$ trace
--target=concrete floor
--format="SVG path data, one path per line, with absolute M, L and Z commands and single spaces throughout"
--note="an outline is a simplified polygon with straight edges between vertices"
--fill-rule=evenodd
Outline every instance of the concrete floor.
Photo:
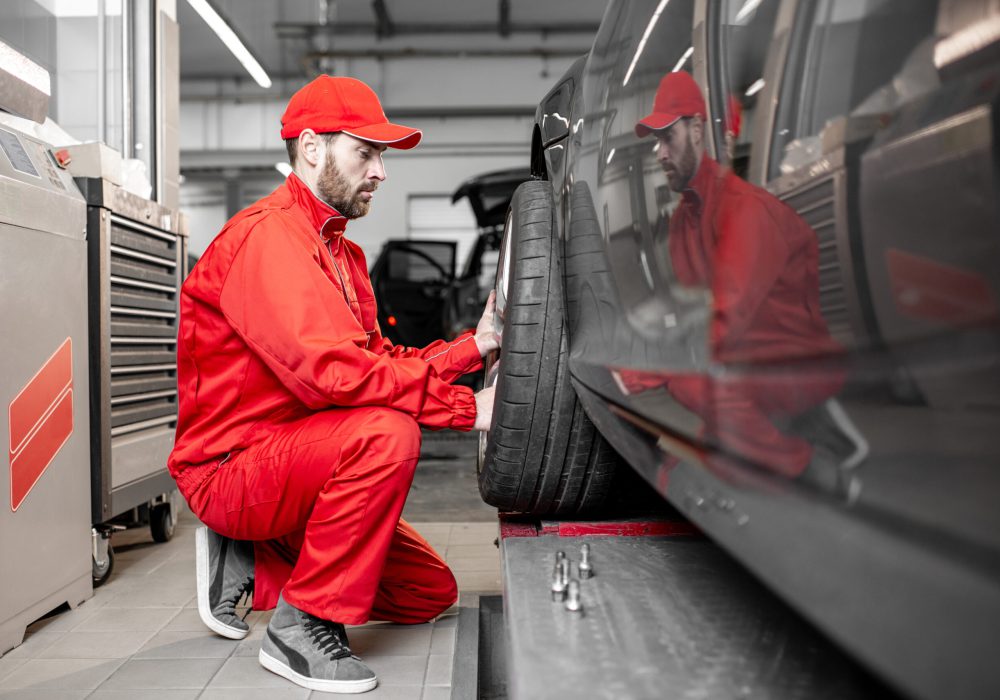
M 246 640 L 232 641 L 213 634 L 200 623 L 195 600 L 194 531 L 199 522 L 187 511 L 179 519 L 174 539 L 164 544 L 154 544 L 146 528 L 115 534 L 116 565 L 110 581 L 76 609 L 56 614 L 31 625 L 24 643 L 0 658 L 0 698 L 48 700 L 208 700 L 301 699 L 333 696 L 306 690 L 262 669 L 255 656 L 271 613 L 250 613 L 251 633 Z M 500 593 L 496 512 L 480 502 L 475 486 L 474 441 L 445 434 L 428 438 L 404 517 L 449 561 L 462 593 Z M 367 662 L 380 677 L 379 687 L 362 697 L 373 699 L 430 700 L 450 698 L 458 606 L 431 624 L 411 626 L 375 623 L 348 629 L 352 650 Z

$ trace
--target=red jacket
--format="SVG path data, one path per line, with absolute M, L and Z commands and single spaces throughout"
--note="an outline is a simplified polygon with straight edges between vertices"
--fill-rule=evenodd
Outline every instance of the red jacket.
M 395 346 L 379 332 L 375 300 L 362 249 L 343 235 L 347 219 L 317 198 L 294 174 L 280 188 L 233 217 L 208 248 L 183 285 L 181 297 L 178 354 L 179 415 L 174 448 L 167 465 L 184 492 L 196 488 L 206 470 L 188 468 L 244 448 L 270 433 L 275 426 L 302 418 L 311 412 L 338 406 L 378 406 L 394 408 L 414 417 L 419 424 L 434 428 L 472 429 L 476 413 L 472 390 L 448 383 L 482 365 L 473 336 L 468 333 L 449 343 L 438 341 L 421 350 Z
M 819 306 L 818 246 L 816 234 L 793 210 L 766 191 L 744 181 L 705 155 L 670 222 L 668 246 L 674 270 L 681 285 L 711 288 L 713 295 L 711 338 L 713 357 L 722 362 L 749 362 L 841 353 L 842 349 L 831 337 Z

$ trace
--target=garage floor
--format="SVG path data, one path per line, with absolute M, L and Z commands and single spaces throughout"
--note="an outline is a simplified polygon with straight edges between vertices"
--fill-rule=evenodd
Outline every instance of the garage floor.
M 179 519 L 174 539 L 164 544 L 154 544 L 146 528 L 115 534 L 116 567 L 109 582 L 75 610 L 61 612 L 33 624 L 24 643 L 0 659 L 0 698 L 44 700 L 231 700 L 328 698 L 332 695 L 310 692 L 260 668 L 256 656 L 270 613 L 250 613 L 251 635 L 243 642 L 217 637 L 203 626 L 197 612 L 195 597 L 194 533 L 199 522 L 187 511 Z M 497 535 L 496 512 L 479 500 L 475 474 L 475 440 L 469 435 L 442 433 L 425 435 L 423 454 L 404 515 L 448 561 L 463 593 L 499 593 L 499 554 L 493 542 Z M 376 623 L 349 629 L 352 649 L 371 666 L 380 678 L 379 687 L 361 697 L 376 699 L 427 700 L 450 698 L 458 605 L 431 624 L 410 626 Z

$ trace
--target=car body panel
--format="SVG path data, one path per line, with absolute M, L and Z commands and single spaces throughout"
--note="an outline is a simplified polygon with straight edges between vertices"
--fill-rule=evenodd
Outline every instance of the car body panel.
M 934 29 L 950 25 L 959 3 L 708 2 L 611 1 L 590 54 L 569 71 L 538 107 L 536 126 L 568 101 L 562 86 L 572 84 L 567 136 L 534 139 L 557 197 L 556 228 L 564 243 L 563 269 L 572 378 L 588 414 L 604 436 L 644 478 L 808 617 L 897 686 L 917 697 L 983 697 L 1000 692 L 1000 675 L 985 664 L 980 650 L 1000 646 L 1000 633 L 976 614 L 996 618 L 1000 593 L 1000 384 L 1000 255 L 997 157 L 999 68 L 995 58 L 936 66 Z M 667 238 L 680 197 L 666 184 L 651 137 L 639 138 L 633 126 L 651 110 L 660 77 L 677 69 L 691 72 L 707 103 L 706 154 L 789 205 L 816 234 L 819 306 L 830 338 L 842 352 L 721 362 L 713 345 L 714 300 L 711 291 L 679 284 Z M 768 417 L 768 428 L 810 444 L 809 471 L 828 451 L 837 469 L 838 487 L 825 490 L 776 468 L 763 453 L 725 435 L 740 420 L 729 406 L 730 389 L 750 384 L 779 399 L 817 386 L 813 408 Z M 702 382 L 708 400 L 697 410 L 673 393 L 672 386 Z M 747 522 L 740 526 L 737 509 L 706 504 L 746 503 Z M 949 646 L 946 654 L 923 634 Z

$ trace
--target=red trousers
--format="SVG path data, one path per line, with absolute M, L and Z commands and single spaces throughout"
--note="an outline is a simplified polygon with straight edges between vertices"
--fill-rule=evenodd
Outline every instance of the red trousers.
M 420 429 L 412 417 L 390 408 L 362 407 L 321 411 L 289 424 L 222 463 L 193 494 L 184 494 L 193 512 L 211 529 L 229 538 L 254 541 L 255 557 L 254 609 L 271 609 L 281 594 L 293 606 L 324 619 L 359 625 L 372 618 L 403 623 L 426 622 L 454 604 L 458 588 L 449 567 L 400 515 L 411 484 L 420 449 Z
M 668 392 L 680 403 L 704 420 L 704 436 L 715 439 L 723 448 L 790 478 L 796 477 L 806 469 L 812 457 L 813 447 L 807 440 L 780 431 L 772 421 L 772 417 L 786 417 L 798 415 L 819 405 L 839 391 L 843 384 L 843 375 L 836 371 L 811 375 L 797 374 L 786 380 L 770 377 L 750 377 L 715 379 L 702 374 L 672 377 L 666 384 Z

